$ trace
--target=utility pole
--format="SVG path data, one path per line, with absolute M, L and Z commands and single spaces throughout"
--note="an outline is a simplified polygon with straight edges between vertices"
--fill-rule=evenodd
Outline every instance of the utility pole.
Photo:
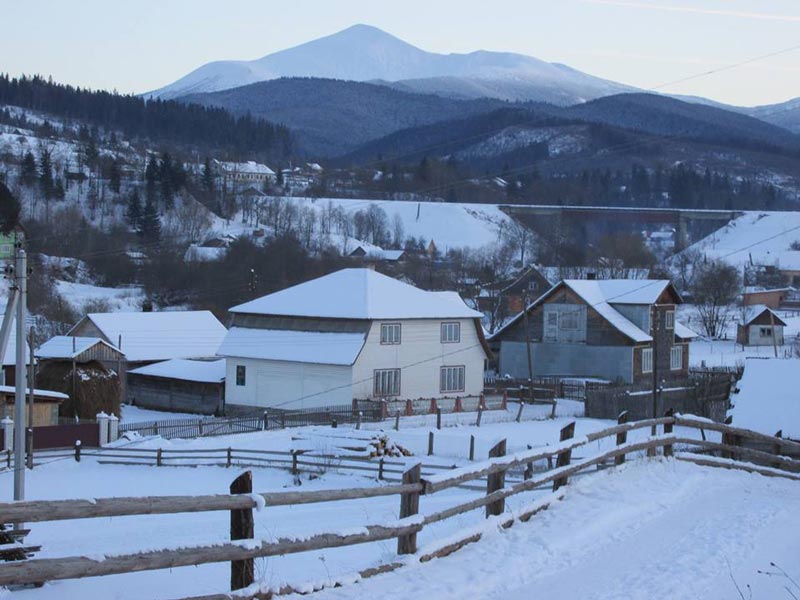
M 25 415 L 26 375 L 25 360 L 25 325 L 27 314 L 26 298 L 27 292 L 27 255 L 19 242 L 16 251 L 15 277 L 18 298 L 16 320 L 16 357 L 15 380 L 15 429 L 14 494 L 14 501 L 23 500 L 25 496 Z
M 32 326 L 29 330 L 28 340 L 29 350 L 28 379 L 28 414 L 27 429 L 28 433 L 27 440 L 27 465 L 29 469 L 33 469 L 33 462 L 34 458 L 33 453 L 34 413 L 35 391 L 35 367 L 34 344 L 34 331 Z
M 657 410 L 658 386 L 658 346 L 660 326 L 660 315 L 658 309 L 658 305 L 654 303 L 652 315 L 652 336 L 653 340 L 652 361 L 652 418 L 658 418 Z M 651 436 L 657 436 L 657 429 L 654 424 L 651 428 Z
M 774 353 L 775 358 L 777 358 L 778 354 L 775 329 L 775 325 L 774 314 L 771 308 L 768 308 L 770 319 L 770 327 L 772 342 Z
M 523 321 L 526 344 L 529 393 L 529 400 L 532 405 L 534 402 L 533 379 L 530 330 L 528 316 L 528 298 L 527 294 L 523 294 Z

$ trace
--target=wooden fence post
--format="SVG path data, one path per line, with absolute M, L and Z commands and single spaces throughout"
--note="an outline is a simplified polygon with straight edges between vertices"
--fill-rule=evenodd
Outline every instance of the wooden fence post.
M 475 441 L 475 436 L 471 434 L 470 438 L 469 453 L 469 459 L 470 461 L 474 461 Z
M 523 479 L 528 480 L 532 478 L 534 469 L 533 462 L 526 463 L 526 468 L 523 474 Z M 532 447 L 529 443 L 527 446 L 528 450 L 532 449 Z
M 10 469 L 12 468 L 12 450 L 10 449 L 6 451 L 6 456 L 7 468 Z M 79 453 L 79 449 L 77 453 L 77 459 L 75 460 L 79 461 L 80 460 Z
M 378 479 L 383 481 L 384 475 L 384 457 L 382 456 L 379 461 Z
M 441 409 L 437 404 L 436 411 L 436 427 L 439 431 L 441 428 Z
M 357 414 L 356 429 L 357 430 L 361 430 L 362 413 L 360 410 Z
M 292 460 L 291 474 L 296 475 L 298 474 L 298 463 L 297 454 L 296 450 L 291 450 Z
M 491 474 L 487 476 L 487 496 L 503 488 L 505 484 L 505 470 Z M 505 509 L 505 500 L 502 499 L 486 505 L 486 517 L 494 515 L 499 515 L 503 513 Z M 504 438 L 494 446 L 488 453 L 489 458 L 497 457 L 501 457 L 506 455 L 507 442 Z
M 463 412 L 461 397 L 456 397 L 454 407 L 454 412 L 458 413 Z
M 665 457 L 673 456 L 673 444 L 666 444 L 663 448 L 663 453 Z M 664 424 L 664 434 L 668 435 L 673 433 L 673 428 L 674 424 L 672 422 Z M 664 413 L 666 417 L 672 418 L 674 414 L 674 410 L 671 408 Z
M 419 492 L 412 492 L 405 494 L 401 494 L 400 503 L 400 511 L 399 515 L 400 519 L 419 514 Z M 412 554 L 417 552 L 417 533 L 410 534 L 398 537 L 397 550 L 398 554 Z M 403 485 L 410 484 L 420 483 L 421 477 L 421 463 L 416 463 L 404 472 L 402 478 Z
M 507 411 L 508 391 L 504 389 L 502 397 L 501 409 L 505 411 L 506 409 Z
M 230 511 L 230 540 L 254 539 L 254 521 L 252 509 L 239 509 Z M 231 590 L 237 590 L 248 587 L 254 583 L 254 558 L 231 561 Z M 252 494 L 252 475 L 251 471 L 246 471 L 234 480 L 230 486 L 230 494 Z
M 572 451 L 570 450 L 565 450 L 558 453 L 556 463 L 556 468 L 567 466 L 570 464 Z M 564 441 L 574 438 L 575 423 L 574 421 L 560 430 L 560 441 Z M 553 481 L 553 491 L 557 490 L 568 483 L 568 477 L 561 477 Z
M 618 433 L 617 432 L 616 441 L 617 446 L 624 445 L 627 441 L 627 432 L 623 431 Z M 620 426 L 628 422 L 628 418 L 629 414 L 628 411 L 623 411 L 619 414 L 617 422 Z M 624 463 L 626 458 L 625 454 L 621 454 L 615 457 L 615 465 L 620 465 Z
M 81 458 L 81 442 L 80 440 L 76 440 L 74 446 L 74 452 L 75 460 L 76 462 L 80 462 Z M 10 450 L 9 453 L 9 469 L 10 467 Z
M 413 405 L 413 403 L 411 399 L 407 399 L 405 405 L 405 410 L 406 416 L 413 416 L 414 412 Z
M 398 409 L 395 416 L 395 430 L 398 431 L 399 431 L 400 418 L 400 410 Z
M 203 435 L 203 423 L 202 419 L 199 419 L 198 422 L 198 434 L 201 438 Z
M 226 463 L 226 467 L 231 467 L 232 465 L 232 448 L 228 447 L 227 450 Z
M 430 430 L 428 438 L 428 456 L 429 456 L 433 455 L 434 449 L 434 432 Z
M 285 413 L 283 412 L 281 412 L 281 429 L 285 429 L 286 425 L 285 418 Z
M 162 448 L 158 448 L 157 450 L 156 461 L 156 466 L 160 467 L 161 465 L 162 467 Z
M 479 406 L 478 411 L 476 426 L 479 427 L 481 426 L 482 415 L 484 410 L 482 406 Z
M 515 422 L 519 423 L 521 422 L 522 412 L 523 414 L 524 403 L 520 400 L 520 404 L 515 420 Z

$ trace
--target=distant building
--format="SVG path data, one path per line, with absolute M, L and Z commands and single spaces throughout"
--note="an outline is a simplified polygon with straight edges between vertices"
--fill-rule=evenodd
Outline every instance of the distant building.
M 768 289 L 757 287 L 747 287 L 742 295 L 742 303 L 746 306 L 752 306 L 763 305 L 773 309 L 777 309 L 785 303 L 795 290 L 791 287 Z
M 155 362 L 178 358 L 189 359 L 214 358 L 227 330 L 210 311 L 164 311 L 160 312 L 137 312 L 91 313 L 86 315 L 68 332 L 69 336 L 98 338 L 122 352 L 125 357 L 121 365 L 111 364 L 111 368 L 120 368 L 120 377 L 122 388 L 122 402 L 127 398 L 127 371 Z
M 128 400 L 137 406 L 145 408 L 166 411 L 214 415 L 224 414 L 225 370 L 225 359 L 202 361 L 196 360 L 172 359 L 167 361 L 155 363 L 132 370 L 128 374 Z
M 737 327 L 737 343 L 746 346 L 761 346 L 784 345 L 784 329 L 787 325 L 770 307 L 763 305 L 753 305 L 745 308 L 742 322 Z
M 226 411 L 252 411 L 269 407 L 291 409 L 351 404 L 352 400 L 409 399 L 478 396 L 483 390 L 484 361 L 489 355 L 480 324 L 481 314 L 468 308 L 456 292 L 428 292 L 368 269 L 345 269 L 231 308 L 232 325 L 218 353 L 227 359 L 226 388 Z
M 527 307 L 527 333 L 522 312 L 490 338 L 490 342 L 499 346 L 499 373 L 521 379 L 528 379 L 526 340 L 530 340 L 533 376 L 588 377 L 628 382 L 649 381 L 654 369 L 654 332 L 651 321 L 656 315 L 658 326 L 657 368 L 664 377 L 684 374 L 688 371 L 689 340 L 696 335 L 675 320 L 675 308 L 683 301 L 669 280 L 612 280 L 563 280 Z
M 221 177 L 226 187 L 232 187 L 247 184 L 253 184 L 262 185 L 267 182 L 274 183 L 276 176 L 275 172 L 266 165 L 254 161 L 238 162 L 227 162 L 221 161 L 214 159 L 212 166 L 212 170 L 216 176 Z

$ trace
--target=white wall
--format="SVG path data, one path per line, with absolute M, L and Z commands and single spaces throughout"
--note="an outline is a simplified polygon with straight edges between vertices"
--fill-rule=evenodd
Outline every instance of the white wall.
M 401 343 L 396 345 L 380 345 L 380 321 L 373 321 L 366 343 L 353 368 L 353 397 L 360 399 L 373 397 L 373 370 L 401 368 L 401 387 L 399 399 L 432 398 L 477 395 L 482 392 L 485 354 L 480 342 L 473 319 L 453 319 L 445 321 L 458 321 L 461 325 L 460 343 L 440 343 L 441 320 L 397 320 L 383 322 L 401 322 Z M 465 391 L 461 393 L 440 393 L 440 366 L 465 366 Z
M 771 326 L 767 325 L 751 325 L 749 328 L 749 345 L 754 346 L 773 346 L 773 340 L 771 335 L 762 337 L 760 334 L 760 329 L 771 329 Z M 784 337 L 783 333 L 784 327 L 780 325 L 775 325 L 775 345 L 784 345 Z
M 253 359 L 226 358 L 226 404 L 259 407 L 275 407 L 285 409 L 296 409 L 335 405 L 350 405 L 352 401 L 351 374 L 351 367 Z M 246 366 L 246 379 L 244 387 L 236 385 L 236 365 Z

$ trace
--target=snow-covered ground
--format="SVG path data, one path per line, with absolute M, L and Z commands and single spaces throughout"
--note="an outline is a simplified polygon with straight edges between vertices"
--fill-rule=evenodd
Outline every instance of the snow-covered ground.
M 509 600 L 536 598 L 596 600 L 642 599 L 729 600 L 733 598 L 788 599 L 800 596 L 800 538 L 795 534 L 800 528 L 800 486 L 797 482 L 717 469 L 713 470 L 671 460 L 634 463 L 575 481 L 569 486 L 565 498 L 525 523 L 518 523 L 506 530 L 490 526 L 481 540 L 448 557 L 410 566 L 351 585 L 322 591 L 316 597 L 321 599 L 380 598 L 384 600 L 413 598 L 460 599 L 466 597 Z M 794 582 L 778 571 L 783 568 Z
M 781 212 L 749 211 L 707 237 L 690 246 L 686 251 L 699 251 L 710 259 L 720 259 L 732 265 L 740 266 L 752 264 L 763 265 L 775 265 L 785 269 L 800 269 L 800 250 L 792 250 L 790 245 L 800 239 L 800 212 Z
M 776 356 L 772 346 L 743 346 L 736 344 L 736 330 L 739 313 L 738 309 L 733 309 L 722 339 L 711 340 L 705 336 L 699 337 L 690 343 L 689 359 L 691 367 L 743 366 L 747 358 L 768 358 Z M 783 311 L 779 310 L 775 312 L 787 323 L 784 333 L 785 344 L 777 346 L 779 358 L 800 358 L 793 356 L 794 349 L 792 344 L 800 333 L 800 311 Z M 678 308 L 678 319 L 684 324 L 697 333 L 702 333 L 702 329 L 696 307 L 689 305 L 683 305 Z
M 41 558 L 81 554 L 94 556 L 223 541 L 228 538 L 229 515 L 225 512 L 116 518 L 33 524 L 27 543 L 42 545 Z M 166 468 L 101 464 L 87 455 L 79 464 L 70 459 L 54 459 L 27 474 L 27 499 L 41 499 L 217 493 L 223 493 L 242 469 L 218 467 L 178 467 Z M 401 431 L 385 430 L 391 441 L 411 450 L 417 456 L 397 461 L 422 461 L 426 464 L 467 465 L 470 435 L 476 437 L 476 457 L 483 457 L 500 438 L 507 438 L 509 452 L 558 443 L 558 431 L 574 417 L 560 416 L 555 419 L 486 424 L 477 429 L 466 416 L 464 422 L 436 432 L 435 456 L 426 457 L 428 426 L 418 426 L 411 420 L 401 423 Z M 105 598 L 174 598 L 224 591 L 230 573 L 227 563 L 151 572 L 51 583 L 42 588 L 14 592 L 12 597 L 24 599 Z M 351 577 L 356 571 L 396 560 L 394 540 L 257 561 L 256 572 L 259 581 L 272 588 L 288 584 L 306 589 L 310 586 Z M 398 517 L 399 500 L 396 496 L 334 503 L 267 508 L 255 513 L 257 537 L 295 536 L 389 521 Z M 582 510 L 603 522 L 619 523 L 627 513 L 638 527 L 638 517 L 664 503 L 684 501 L 679 482 L 669 480 L 669 474 L 680 466 L 669 463 L 669 469 L 656 465 L 658 476 L 650 477 L 648 469 L 629 469 L 635 482 L 601 476 L 601 481 L 612 481 L 597 494 L 579 485 L 562 504 L 566 507 L 574 496 Z M 296 447 L 331 453 L 378 434 L 374 431 L 324 427 L 304 428 L 193 440 L 167 440 L 152 438 L 118 442 L 124 447 L 194 449 L 228 447 L 285 450 Z M 355 475 L 340 470 L 332 463 L 326 473 L 294 477 L 284 470 L 253 468 L 255 491 L 300 490 L 382 485 L 371 474 Z M 425 528 L 418 538 L 422 546 L 430 546 L 484 522 L 482 511 L 478 510 Z M 421 499 L 421 513 L 428 514 L 484 494 L 479 490 L 454 489 Z M 518 495 L 508 501 L 509 509 L 519 509 L 549 494 L 545 490 Z M 612 424 L 608 421 L 577 418 L 576 437 Z M 11 471 L 0 472 L 0 500 L 11 499 Z M 576 458 L 587 456 L 613 443 L 614 439 L 590 444 L 574 454 Z M 620 484 L 621 501 L 628 513 L 609 502 L 611 488 Z M 545 560 L 550 553 L 538 553 L 540 546 L 532 543 L 526 551 L 530 560 Z M 152 417 L 148 412 L 126 408 L 122 418 Z M 661 499 L 662 488 L 672 488 L 681 498 Z M 646 499 L 651 479 L 663 482 Z M 637 488 L 638 495 L 627 499 L 624 485 Z M 630 441 L 649 435 L 647 431 L 631 432 Z M 559 521 L 568 540 L 574 528 Z M 357 585 L 347 592 L 359 595 L 368 588 Z M 539 531 L 533 520 L 530 531 Z
M 132 286 L 126 286 L 114 288 L 98 286 L 84 283 L 78 283 L 63 281 L 56 281 L 56 288 L 58 293 L 71 304 L 73 308 L 83 314 L 87 305 L 94 305 L 93 312 L 97 312 L 100 307 L 107 307 L 108 312 L 121 312 L 140 311 L 145 295 L 142 287 Z M 106 312 L 105 308 L 98 312 Z

